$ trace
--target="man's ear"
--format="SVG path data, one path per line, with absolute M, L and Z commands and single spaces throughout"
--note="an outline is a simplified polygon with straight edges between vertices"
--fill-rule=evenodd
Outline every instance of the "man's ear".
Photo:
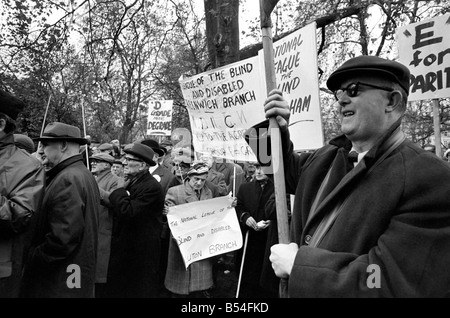
M 6 120 L 2 118 L 0 118 L 0 131 L 4 132 L 4 131 L 6 127 Z
M 397 109 L 401 105 L 402 101 L 402 95 L 400 91 L 398 90 L 394 90 L 394 91 L 387 93 L 389 94 L 388 99 L 389 97 L 388 103 L 385 108 L 385 112 L 388 113 L 392 112 Z

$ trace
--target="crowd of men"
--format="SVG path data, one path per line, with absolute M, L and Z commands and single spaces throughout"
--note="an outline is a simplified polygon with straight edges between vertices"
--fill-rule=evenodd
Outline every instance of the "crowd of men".
M 249 128 L 244 136 L 258 158 L 256 163 L 241 165 L 216 159 L 206 154 L 194 157 L 194 149 L 168 149 L 151 138 L 122 146 L 115 140 L 92 149 L 86 148 L 89 140 L 81 136 L 80 128 L 60 122 L 49 123 L 36 141 L 39 145 L 34 153 L 34 143 L 15 132 L 15 120 L 25 106 L 17 97 L 0 90 L 0 297 L 143 297 L 208 298 L 217 284 L 217 264 L 221 258 L 208 258 L 192 263 L 186 270 L 177 243 L 171 235 L 166 216 L 172 206 L 231 195 L 247 248 L 232 255 L 242 276 L 240 294 L 242 298 L 310 297 L 450 297 L 450 184 L 450 165 L 441 158 L 409 141 L 401 130 L 401 122 L 407 107 L 410 73 L 407 67 L 397 62 L 373 56 L 359 56 L 349 60 L 332 73 L 325 85 L 335 94 L 342 134 L 315 151 L 302 153 L 295 152 L 288 131 L 290 112 L 289 103 L 278 88 L 270 93 L 264 104 L 266 118 L 275 118 L 281 135 L 284 176 L 287 194 L 295 195 L 289 211 L 276 211 L 273 177 L 277 172 L 268 156 L 271 135 L 259 134 L 268 130 L 268 120 Z M 278 243 L 276 213 L 287 213 L 289 217 L 289 244 Z

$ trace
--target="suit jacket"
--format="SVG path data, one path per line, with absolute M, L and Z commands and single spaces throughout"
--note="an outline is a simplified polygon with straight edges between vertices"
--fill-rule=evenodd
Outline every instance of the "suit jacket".
M 401 133 L 399 120 L 376 144 L 356 167 L 347 173 L 346 155 L 351 147 L 351 142 L 344 136 L 337 137 L 327 145 L 310 154 L 296 154 L 287 134 L 283 136 L 283 143 L 286 189 L 287 193 L 295 193 L 294 207 L 290 229 L 292 242 L 296 242 L 299 246 L 288 284 L 289 297 L 437 297 L 450 296 L 450 197 L 450 168 L 446 162 L 406 140 L 391 152 L 387 151 Z M 325 216 L 329 215 L 337 206 L 342 208 L 316 247 L 309 246 L 315 231 Z M 310 215 L 312 203 L 330 167 L 330 179 L 314 215 Z M 376 278 L 381 282 L 381 288 L 375 288 L 367 281 Z M 256 138 L 253 131 L 248 131 L 247 138 L 251 146 L 258 144 L 250 141 Z M 371 276 L 374 266 L 379 269 L 377 276 Z M 259 149 L 253 149 L 256 154 Z

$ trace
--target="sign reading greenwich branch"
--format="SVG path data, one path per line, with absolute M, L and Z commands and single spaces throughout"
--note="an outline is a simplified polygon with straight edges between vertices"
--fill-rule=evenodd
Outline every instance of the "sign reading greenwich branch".
M 406 26 L 398 28 L 397 32 L 397 36 L 399 55 L 399 61 L 408 67 L 411 73 L 409 101 L 418 100 L 443 98 L 450 97 L 450 15 L 445 15 L 431 19 L 410 24 Z
M 180 84 L 186 106 L 189 113 L 193 138 L 193 144 L 196 151 L 209 153 L 216 157 L 242 161 L 256 160 L 252 151 L 245 141 L 243 136 L 246 130 L 265 119 L 264 108 L 264 102 L 267 97 L 264 67 L 264 57 L 261 50 L 258 55 L 232 64 L 187 78 L 180 79 Z M 274 54 L 277 85 L 289 104 L 291 114 L 289 131 L 295 150 L 317 149 L 323 146 L 323 133 L 320 108 L 316 40 L 316 25 L 313 23 L 274 43 Z
M 236 250 L 242 247 L 242 235 L 236 214 L 235 209 L 231 207 L 232 199 L 226 196 L 207 200 L 198 201 L 170 207 L 167 215 L 169 227 L 173 237 L 177 241 L 186 269 L 193 262 L 208 258 L 232 251 Z
M 161 135 L 170 136 L 172 132 L 172 114 L 173 100 L 153 100 L 149 102 L 148 112 L 147 131 L 147 135 Z
M 209 153 L 216 157 L 242 161 L 257 160 L 252 151 L 245 141 L 243 135 L 248 128 L 265 119 L 263 105 L 265 97 L 261 88 L 259 64 L 258 57 L 251 58 L 184 79 L 179 79 L 186 106 L 188 110 L 191 125 L 193 145 L 197 152 Z

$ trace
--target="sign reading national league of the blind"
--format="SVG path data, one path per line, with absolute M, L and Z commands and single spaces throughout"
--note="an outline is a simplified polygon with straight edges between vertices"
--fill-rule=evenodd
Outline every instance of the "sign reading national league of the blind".
M 316 149 L 322 147 L 324 142 L 321 115 L 319 92 L 317 55 L 316 38 L 316 23 L 312 23 L 273 43 L 276 80 L 277 88 L 282 90 L 284 97 L 289 104 L 291 114 L 289 128 L 291 141 L 293 142 L 294 150 L 303 150 Z M 259 51 L 261 66 L 263 68 L 264 58 L 263 49 Z M 264 90 L 266 88 L 264 76 L 262 77 Z
M 192 263 L 201 260 L 236 250 L 242 247 L 242 234 L 235 210 L 231 205 L 233 200 L 227 196 L 224 196 L 207 200 L 193 202 L 170 207 L 167 216 L 168 222 L 173 238 L 177 243 L 186 268 Z
M 153 100 L 149 102 L 148 112 L 147 131 L 147 135 L 161 135 L 170 136 L 172 132 L 172 114 L 173 100 Z
M 443 98 L 450 97 L 450 15 L 445 15 L 431 19 L 410 24 L 406 26 L 398 28 L 397 33 L 397 37 L 399 52 L 399 61 L 407 66 L 411 72 L 409 101 L 418 100 Z

